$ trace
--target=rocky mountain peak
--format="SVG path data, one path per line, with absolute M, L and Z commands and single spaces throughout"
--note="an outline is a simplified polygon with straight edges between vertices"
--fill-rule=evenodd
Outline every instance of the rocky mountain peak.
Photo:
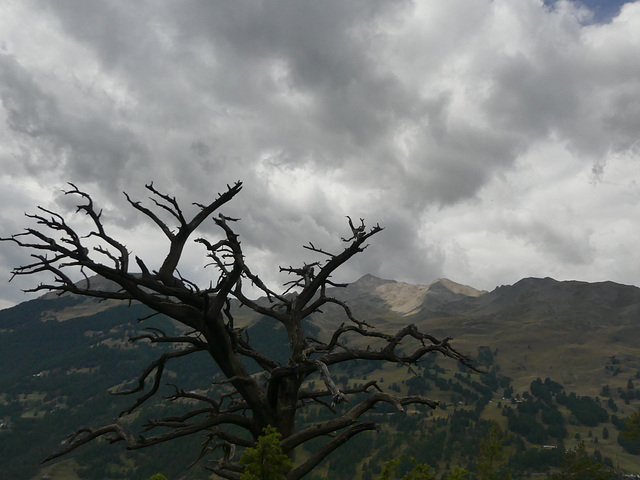
M 429 287 L 429 291 L 434 292 L 443 291 L 447 291 L 456 294 L 473 297 L 478 297 L 488 292 L 484 290 L 479 290 L 467 285 L 457 283 L 450 280 L 446 278 L 440 278 L 432 283 Z
M 372 291 L 379 287 L 379 286 L 391 283 L 398 283 L 394 280 L 388 280 L 380 278 L 370 274 L 366 274 L 354 282 L 349 285 L 349 289 L 354 289 L 364 291 Z
M 383 279 L 367 274 L 348 286 L 347 292 L 338 294 L 343 298 L 363 302 L 368 298 L 374 302 L 382 300 L 391 311 L 404 315 L 416 314 L 427 304 L 431 306 L 440 305 L 467 297 L 477 297 L 487 292 L 457 283 L 445 278 L 439 279 L 428 285 L 414 284 Z

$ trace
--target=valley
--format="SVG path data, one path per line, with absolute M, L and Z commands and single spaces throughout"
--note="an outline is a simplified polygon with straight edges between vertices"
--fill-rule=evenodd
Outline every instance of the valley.
M 474 358 L 485 374 L 476 373 L 445 359 L 427 355 L 416 369 L 364 362 L 331 373 L 343 389 L 375 380 L 385 392 L 427 395 L 441 403 L 434 411 L 414 408 L 405 413 L 382 408 L 372 414 L 385 418 L 381 432 L 361 434 L 336 451 L 312 477 L 375 479 L 382 463 L 403 453 L 444 473 L 455 465 L 472 466 L 480 442 L 496 421 L 505 436 L 503 445 L 515 478 L 533 472 L 547 472 L 557 466 L 559 452 L 584 441 L 587 452 L 628 473 L 640 473 L 640 446 L 617 439 L 625 419 L 640 406 L 640 288 L 612 283 L 559 282 L 552 279 L 527 279 L 486 293 L 442 278 L 428 285 L 410 285 L 367 275 L 346 287 L 328 292 L 349 305 L 355 317 L 383 331 L 394 331 L 412 322 L 437 337 L 451 337 L 456 348 Z M 60 297 L 46 296 L 0 312 L 0 456 L 8 476 L 20 480 L 40 479 L 45 473 L 52 480 L 107 478 L 145 479 L 159 471 L 176 479 L 196 458 L 202 438 L 190 438 L 132 453 L 104 442 L 90 444 L 53 465 L 39 466 L 40 460 L 53 451 L 65 435 L 87 425 L 98 425 L 115 417 L 135 399 L 108 394 L 134 380 L 142 369 L 159 355 L 161 347 L 127 340 L 148 325 L 170 331 L 176 327 L 165 317 L 137 323 L 150 312 L 143 306 L 103 302 L 66 295 Z M 285 337 L 266 320 L 235 305 L 234 316 L 263 354 L 276 354 L 277 361 L 286 362 Z M 206 391 L 219 376 L 205 356 L 168 365 L 170 378 L 180 381 L 181 388 Z M 321 339 L 346 320 L 338 307 L 331 306 L 309 318 L 308 333 Z M 168 407 L 157 406 L 122 421 L 141 422 L 147 417 L 166 415 Z M 298 420 L 305 425 L 331 413 L 316 406 Z M 187 478 L 200 478 L 203 472 L 196 468 L 187 472 Z M 165 396 L 173 387 L 165 386 Z M 354 454 L 362 460 L 354 464 Z

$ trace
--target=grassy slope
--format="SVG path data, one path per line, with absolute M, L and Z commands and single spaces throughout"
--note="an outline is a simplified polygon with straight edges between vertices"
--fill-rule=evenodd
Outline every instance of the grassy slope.
M 366 318 L 380 330 L 394 331 L 409 322 L 416 322 L 422 329 L 439 336 L 453 336 L 455 347 L 474 356 L 479 345 L 485 345 L 498 352 L 495 359 L 502 373 L 513 379 L 512 384 L 516 392 L 525 392 L 533 379 L 548 377 L 564 385 L 566 390 L 593 397 L 598 396 L 603 385 L 608 384 L 612 390 L 626 387 L 627 382 L 640 368 L 640 325 L 595 317 L 588 312 L 576 312 L 572 315 L 551 315 L 538 312 L 532 314 L 527 302 L 511 307 L 507 314 L 497 316 L 454 316 L 426 318 L 415 310 L 413 301 L 410 311 L 414 315 L 402 315 L 406 310 L 384 302 L 399 298 L 406 304 L 408 299 L 398 294 L 390 295 L 387 290 L 385 301 L 367 299 L 366 291 L 350 301 L 352 305 L 362 302 L 354 313 L 360 318 Z M 626 454 L 616 442 L 617 431 L 610 422 L 591 429 L 577 425 L 568 425 L 569 435 L 565 446 L 570 447 L 578 441 L 573 438 L 577 432 L 586 441 L 589 448 L 598 448 L 603 455 L 615 459 L 623 468 L 634 469 L 638 463 L 637 457 Z M 43 312 L 42 319 L 73 322 L 72 312 L 95 315 L 106 311 L 105 305 L 88 300 L 81 304 L 73 304 L 61 309 L 56 307 Z M 407 378 L 405 370 L 388 365 L 367 375 L 367 379 L 379 379 L 382 387 L 397 383 L 404 389 L 401 382 Z M 21 402 L 24 406 L 23 417 L 36 417 L 45 411 L 41 408 L 44 393 L 34 389 L 25 392 Z M 49 469 L 54 480 L 74 480 L 74 462 L 66 460 Z M 317 319 L 320 326 L 328 329 L 345 320 L 339 311 L 328 307 L 323 319 Z M 498 395 L 485 410 L 483 417 L 493 419 L 506 426 L 506 421 L 495 406 L 500 399 Z M 113 349 L 124 344 L 102 336 L 98 330 L 95 340 Z M 634 402 L 627 406 L 618 400 L 621 410 L 616 414 L 623 418 L 639 406 Z M 450 400 L 450 392 L 431 391 L 429 395 L 446 402 Z M 606 424 L 612 436 L 607 440 L 602 439 L 601 430 Z M 257 320 L 251 315 L 241 318 L 242 322 L 249 324 Z M 435 417 L 448 415 L 451 411 L 435 410 Z M 10 333 L 15 326 L 15 321 L 3 330 Z M 456 366 L 450 365 L 449 377 L 456 371 Z M 363 378 L 351 378 L 350 382 L 362 382 Z M 591 443 L 597 435 L 599 444 Z M 592 429 L 592 437 L 587 436 Z

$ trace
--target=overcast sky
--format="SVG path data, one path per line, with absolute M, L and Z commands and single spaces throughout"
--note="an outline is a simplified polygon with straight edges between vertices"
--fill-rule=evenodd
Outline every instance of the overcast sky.
M 351 281 L 366 273 L 406 282 L 427 284 L 440 277 L 488 290 L 531 276 L 640 284 L 640 1 L 448 0 L 444 1 L 366 0 L 82 1 L 4 0 L 0 7 L 0 237 L 20 231 L 29 221 L 22 215 L 41 204 L 74 218 L 72 204 L 59 193 L 68 181 L 93 194 L 109 230 L 152 266 L 161 257 L 162 237 L 125 203 L 122 192 L 145 201 L 144 184 L 150 182 L 185 203 L 209 201 L 228 184 L 241 179 L 246 187 L 225 212 L 242 218 L 238 226 L 250 265 L 275 287 L 281 281 L 276 266 L 317 260 L 301 247 L 310 240 L 337 252 L 341 237 L 348 234 L 346 214 L 386 228 L 372 240 L 371 247 L 344 268 L 339 280 Z M 28 299 L 20 290 L 47 278 L 27 278 L 8 283 L 11 268 L 27 260 L 13 244 L 2 243 L 0 255 L 0 308 Z M 185 276 L 204 282 L 215 272 L 203 269 L 203 249 L 194 245 L 181 268 Z M 213 227 L 202 234 L 216 237 Z

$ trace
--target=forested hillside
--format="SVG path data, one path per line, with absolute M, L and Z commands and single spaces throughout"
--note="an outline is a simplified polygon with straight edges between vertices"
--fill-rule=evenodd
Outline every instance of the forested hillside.
M 472 356 L 485 374 L 478 374 L 457 363 L 427 355 L 416 369 L 360 361 L 333 373 L 340 387 L 353 387 L 376 379 L 383 390 L 411 395 L 421 393 L 441 402 L 436 410 L 413 406 L 405 413 L 385 406 L 369 414 L 383 425 L 381 432 L 360 434 L 333 453 L 311 478 L 375 479 L 385 462 L 403 455 L 400 468 L 410 468 L 410 458 L 432 466 L 441 475 L 458 466 L 474 471 L 487 438 L 496 434 L 503 453 L 499 468 L 511 471 L 515 479 L 532 472 L 550 472 L 560 464 L 564 452 L 584 441 L 587 453 L 607 467 L 640 472 L 640 443 L 620 437 L 626 419 L 640 405 L 640 336 L 635 335 L 640 296 L 637 287 L 530 279 L 487 293 L 442 280 L 426 286 L 408 285 L 368 276 L 340 291 L 341 298 L 348 302 L 355 315 L 373 324 L 421 323 L 439 335 L 443 332 L 454 335 L 456 346 Z M 202 438 L 190 438 L 135 452 L 101 442 L 85 446 L 57 464 L 41 467 L 38 462 L 56 448 L 65 435 L 83 426 L 100 424 L 115 417 L 136 399 L 108 394 L 137 379 L 138 373 L 157 357 L 161 347 L 140 342 L 130 343 L 127 339 L 143 328 L 136 320 L 149 314 L 145 306 L 102 303 L 69 295 L 32 300 L 0 312 L 0 398 L 0 461 L 8 478 L 30 480 L 46 471 L 55 479 L 144 479 L 161 470 L 168 478 L 177 478 L 198 456 Z M 206 357 L 194 357 L 188 361 L 169 364 L 170 378 L 180 378 L 181 387 L 205 392 L 217 377 Z M 245 316 L 240 309 L 238 319 L 263 352 L 278 352 L 277 360 L 284 363 L 287 355 L 286 336 L 256 316 Z M 310 317 L 307 328 L 317 334 L 342 320 L 329 308 L 322 316 Z M 304 425 L 334 414 L 319 405 L 298 421 Z M 136 422 L 172 414 L 166 408 L 122 420 Z M 169 332 L 175 328 L 168 319 L 154 318 L 153 325 Z M 203 472 L 196 467 L 188 472 L 188 478 L 203 478 Z M 172 395 L 173 386 L 163 385 L 164 396 Z

